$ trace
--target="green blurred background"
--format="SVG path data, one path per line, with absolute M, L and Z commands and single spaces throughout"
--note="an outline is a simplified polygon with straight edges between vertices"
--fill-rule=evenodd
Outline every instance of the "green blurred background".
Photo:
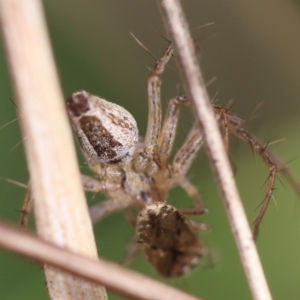
M 184 1 L 184 7 L 194 38 L 201 48 L 201 64 L 206 82 L 216 76 L 218 80 L 209 86 L 210 95 L 217 98 L 219 104 L 225 105 L 234 100 L 232 111 L 241 118 L 248 120 L 246 127 L 265 142 L 284 138 L 284 141 L 271 146 L 285 161 L 293 161 L 288 165 L 300 182 L 299 140 L 300 50 L 300 23 L 299 2 L 276 0 L 257 1 L 202 0 L 198 1 Z M 147 114 L 147 99 L 146 92 L 148 71 L 145 66 L 152 66 L 155 62 L 129 35 L 130 30 L 158 57 L 168 44 L 155 32 L 166 34 L 157 5 L 155 1 L 46 0 L 44 4 L 54 51 L 65 97 L 78 90 L 84 89 L 123 106 L 131 112 L 137 120 L 141 135 L 145 133 Z M 129 267 L 133 269 L 168 283 L 205 299 L 251 299 L 251 297 L 227 219 L 213 179 L 205 153 L 201 151 L 189 177 L 198 186 L 210 213 L 200 219 L 211 226 L 212 232 L 202 235 L 211 252 L 203 264 L 186 277 L 174 280 L 161 279 L 143 257 L 138 256 Z M 300 260 L 299 199 L 290 188 L 287 182 L 282 178 L 283 185 L 277 180 L 275 194 L 276 204 L 272 201 L 262 225 L 257 246 L 274 299 L 300 299 Z M 6 177 L 26 184 L 28 176 L 22 145 L 14 147 L 22 138 L 16 122 L 0 130 L 0 194 L 0 217 L 15 222 L 20 218 L 16 210 L 21 208 L 25 190 L 5 181 Z M 48 299 L 43 273 L 37 264 L 0 250 L 0 299 Z M 267 169 L 258 155 L 253 155 L 248 146 L 233 138 L 229 156 L 236 166 L 236 176 L 249 221 L 253 221 L 257 212 L 256 208 L 263 198 L 265 189 L 264 183 L 268 175 Z M 95 226 L 95 230 L 100 256 L 120 263 L 125 258 L 127 245 L 134 232 L 121 213 L 116 213 Z M 2 45 L 0 51 L 0 126 L 17 117 L 16 109 L 10 100 L 14 98 L 9 79 Z M 162 101 L 165 108 L 167 100 L 176 94 L 180 79 L 174 58 L 163 77 Z M 192 122 L 191 114 L 187 109 L 183 109 L 175 150 L 179 147 Z M 171 194 L 171 202 L 180 207 L 192 203 L 181 189 L 174 189 Z M 102 199 L 101 194 L 89 197 L 90 205 Z M 250 121 L 251 112 L 263 101 L 262 106 Z M 81 156 L 82 172 L 89 173 Z M 216 24 L 200 29 L 195 28 L 211 22 Z M 111 294 L 109 299 L 122 299 Z

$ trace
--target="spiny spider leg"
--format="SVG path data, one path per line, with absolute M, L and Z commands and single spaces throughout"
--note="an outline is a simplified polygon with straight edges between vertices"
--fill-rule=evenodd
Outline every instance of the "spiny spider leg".
M 184 178 L 186 174 L 190 168 L 195 158 L 203 143 L 203 135 L 200 129 L 199 130 L 198 122 L 195 122 L 188 135 L 184 143 L 178 151 L 175 156 L 172 165 L 173 174 L 174 172 L 178 178 Z
M 177 183 L 191 196 L 194 201 L 196 207 L 182 209 L 180 213 L 189 214 L 202 214 L 208 211 L 204 204 L 196 187 L 191 183 L 190 183 L 186 177 L 186 174 L 194 160 L 203 143 L 203 136 L 200 130 L 197 122 L 195 122 L 188 135 L 184 143 L 175 155 L 172 167 L 173 176 L 177 179 Z
M 179 96 L 174 98 L 169 101 L 166 113 L 159 142 L 158 155 L 162 164 L 166 163 L 171 154 L 173 147 L 177 131 L 177 127 L 179 116 L 180 104 L 189 105 L 189 102 L 186 96 Z
M 229 132 L 228 115 L 228 109 L 224 107 L 220 107 L 220 110 L 218 115 L 220 116 L 222 126 L 223 130 L 223 140 L 225 148 L 227 153 L 229 153 Z
M 263 145 L 247 131 L 242 127 L 242 121 L 236 117 L 228 114 L 228 112 L 224 114 L 224 109 L 220 106 L 214 105 L 215 114 L 219 115 L 226 123 L 230 132 L 248 143 L 262 158 L 267 166 L 269 170 L 268 182 L 267 187 L 267 192 L 264 198 L 259 212 L 256 218 L 253 223 L 253 236 L 255 241 L 258 237 L 259 231 L 259 227 L 261 222 L 263 218 L 273 193 L 277 172 L 277 166 L 276 162 L 273 158 L 271 152 L 270 154 L 264 145 Z
M 164 70 L 167 63 L 170 59 L 173 53 L 173 48 L 171 43 L 160 60 L 158 60 L 151 72 L 151 74 L 148 80 L 148 119 L 147 130 L 145 138 L 145 152 L 152 154 L 156 152 L 161 129 L 161 104 L 160 91 L 161 81 L 160 77 Z
M 32 193 L 30 181 L 29 181 L 27 186 L 27 190 L 25 198 L 23 204 L 21 212 L 20 225 L 22 228 L 26 228 L 28 227 L 29 217 L 33 206 L 33 202 Z

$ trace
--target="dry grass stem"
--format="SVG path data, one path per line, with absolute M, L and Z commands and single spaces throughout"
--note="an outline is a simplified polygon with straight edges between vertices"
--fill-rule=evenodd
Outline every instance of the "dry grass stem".
M 176 54 L 188 95 L 193 100 L 195 113 L 198 119 L 204 134 L 206 149 L 208 154 L 216 176 L 231 225 L 232 229 L 239 251 L 254 300 L 266 300 L 272 299 L 252 236 L 249 226 L 235 183 L 234 178 L 224 146 L 210 103 L 209 98 L 199 67 L 195 54 L 195 51 L 184 14 L 181 7 L 179 0 L 162 0 L 158 2 L 161 6 L 164 19 L 177 53 Z
M 97 252 L 87 206 L 79 175 L 79 170 L 73 144 L 72 136 L 67 119 L 64 101 L 60 87 L 48 36 L 41 1 L 37 0 L 0 0 L 0 13 L 4 39 L 16 96 L 20 110 L 23 133 L 25 137 L 25 147 L 34 201 L 34 208 L 38 233 L 45 239 L 58 245 L 93 258 L 97 258 Z M 45 270 L 48 290 L 52 299 L 107 299 L 104 288 L 55 269 L 46 265 Z
M 29 233 L 0 221 L 0 246 L 6 249 L 62 269 L 96 283 L 105 285 L 110 290 L 131 299 L 150 300 L 202 300 L 195 297 L 156 281 L 145 276 L 126 269 L 116 264 L 99 259 L 98 261 L 66 250 L 41 239 Z M 61 298 L 64 299 L 71 299 L 69 298 Z

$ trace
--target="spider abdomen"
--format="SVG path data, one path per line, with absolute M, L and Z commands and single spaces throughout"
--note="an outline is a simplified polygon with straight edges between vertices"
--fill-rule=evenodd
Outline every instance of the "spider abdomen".
M 99 97 L 90 94 L 84 91 L 80 91 L 73 94 L 67 103 L 68 111 L 71 118 L 73 126 L 79 141 L 89 162 L 92 166 L 100 163 L 109 164 L 117 163 L 131 158 L 134 153 L 136 145 L 138 141 L 138 130 L 136 122 L 132 115 L 124 108 L 116 104 L 107 101 Z

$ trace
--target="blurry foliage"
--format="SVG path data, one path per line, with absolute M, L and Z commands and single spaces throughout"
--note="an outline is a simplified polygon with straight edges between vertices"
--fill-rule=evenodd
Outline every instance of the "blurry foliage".
M 209 94 L 225 106 L 231 99 L 235 100 L 232 111 L 247 121 L 257 105 L 264 101 L 255 118 L 247 122 L 246 127 L 266 142 L 285 137 L 284 142 L 272 146 L 286 161 L 299 157 L 299 126 L 300 30 L 300 19 L 298 7 L 291 1 L 231 1 L 184 1 L 184 7 L 192 29 L 213 21 L 215 25 L 193 30 L 192 33 L 202 52 L 201 65 L 207 81 L 216 76 L 218 81 L 209 86 Z M 122 105 L 134 115 L 138 122 L 141 134 L 145 133 L 147 114 L 147 103 L 146 92 L 148 71 L 145 65 L 151 67 L 155 62 L 129 35 L 130 30 L 158 57 L 167 44 L 156 32 L 166 34 L 155 1 L 143 1 L 49 0 L 44 2 L 51 37 L 63 90 L 66 97 L 76 90 L 84 89 Z M 211 251 L 206 261 L 189 276 L 174 280 L 162 280 L 206 299 L 252 299 L 250 294 L 224 210 L 203 150 L 189 177 L 197 184 L 210 212 L 201 219 L 212 227 L 212 231 L 203 237 Z M 275 195 L 277 206 L 272 202 L 263 223 L 257 244 L 274 299 L 297 299 L 300 294 L 299 284 L 300 268 L 299 200 L 284 181 L 284 186 L 277 180 Z M 18 124 L 14 123 L 0 130 L 1 156 L 0 217 L 14 222 L 18 221 L 19 215 L 15 210 L 20 209 L 26 190 L 5 182 L 6 177 L 25 183 L 28 178 L 22 145 L 11 150 L 21 139 Z M 39 265 L 0 250 L 0 298 L 9 300 L 18 299 L 48 299 L 43 274 Z M 267 170 L 257 155 L 253 156 L 247 146 L 233 138 L 230 156 L 237 169 L 237 180 L 249 219 L 253 220 L 256 213 L 255 209 L 263 198 Z M 95 231 L 100 255 L 108 259 L 121 262 L 126 254 L 126 247 L 132 236 L 133 230 L 125 219 L 122 213 L 116 213 L 95 226 Z M 16 109 L 10 100 L 14 98 L 9 81 L 3 47 L 0 47 L 1 104 L 0 113 L 0 126 L 16 117 Z M 174 58 L 163 77 L 162 100 L 165 108 L 166 101 L 177 93 L 176 87 L 180 81 Z M 187 108 L 183 110 L 176 148 L 180 145 L 191 124 L 191 116 Z M 154 270 L 140 255 L 129 267 L 158 279 Z M 181 189 L 175 189 L 170 196 L 171 202 L 179 206 L 189 205 L 190 201 Z M 300 164 L 298 159 L 289 165 L 300 180 Z M 99 195 L 90 195 L 89 204 L 94 203 L 103 197 Z M 85 163 L 81 158 L 82 172 L 87 172 Z M 109 299 L 121 299 L 114 295 Z

